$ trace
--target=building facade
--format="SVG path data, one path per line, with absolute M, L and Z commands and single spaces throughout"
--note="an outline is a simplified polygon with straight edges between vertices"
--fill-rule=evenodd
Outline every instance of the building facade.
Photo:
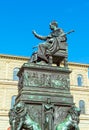
M 21 66 L 29 60 L 29 58 L 25 57 L 16 56 L 6 55 L 0 54 L 0 130 L 7 130 L 7 129 L 9 126 L 9 122 L 8 113 L 10 108 L 12 108 L 15 101 L 16 96 L 18 93 L 18 87 L 17 89 L 18 83 L 18 79 L 17 74 Z M 73 72 L 70 75 L 70 87 L 71 93 L 73 96 L 74 101 L 75 105 L 81 109 L 80 121 L 79 128 L 80 126 L 80 130 L 89 130 L 89 95 L 89 64 L 84 64 L 74 63 L 70 62 L 68 65 L 71 71 Z

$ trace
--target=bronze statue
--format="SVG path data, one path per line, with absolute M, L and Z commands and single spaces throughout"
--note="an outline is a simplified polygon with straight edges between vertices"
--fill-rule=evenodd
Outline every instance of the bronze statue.
M 38 49 L 38 57 L 47 62 L 48 62 L 47 55 L 46 57 L 46 52 L 48 49 L 49 53 L 53 52 L 54 47 L 53 49 L 53 43 L 58 40 L 56 39 L 59 38 L 60 42 L 62 41 L 66 41 L 66 36 L 64 35 L 64 31 L 63 30 L 58 28 L 58 25 L 56 21 L 54 21 L 50 23 L 50 28 L 52 31 L 48 36 L 44 36 L 38 35 L 34 30 L 33 33 L 35 36 L 36 37 L 47 42 L 43 43 L 44 44 L 39 44 Z
M 64 121 L 57 125 L 56 130 L 79 130 L 79 125 L 78 127 L 79 122 L 80 110 L 80 109 L 74 106 L 70 108 L 68 112 L 67 116 L 64 120 Z
M 16 116 L 13 115 L 12 117 L 13 112 L 12 114 L 12 111 L 10 111 L 9 116 L 10 116 L 15 119 L 11 119 L 10 117 L 11 130 L 23 130 L 21 129 L 30 130 L 41 130 L 40 126 L 39 125 L 39 124 L 32 120 L 27 111 L 25 106 L 23 102 L 18 103 L 15 107 L 15 111 L 14 109 L 15 115 Z
M 33 53 L 32 57 L 30 62 L 26 63 L 23 64 L 19 72 L 18 73 L 19 80 L 18 87 L 18 94 L 13 109 L 10 110 L 9 115 L 9 121 L 11 126 L 11 130 L 63 130 L 79 130 L 79 129 L 78 125 L 79 121 L 80 110 L 74 106 L 73 105 L 73 98 L 70 92 L 70 85 L 69 81 L 70 81 L 69 75 L 71 71 L 68 67 L 68 60 L 67 62 L 68 55 L 67 46 L 66 39 L 67 41 L 66 35 L 73 31 L 71 31 L 67 33 L 63 33 L 65 32 L 62 29 L 58 28 L 58 25 L 56 21 L 54 21 L 50 23 L 50 29 L 53 31 L 47 36 L 42 36 L 38 35 L 34 30 L 33 34 L 38 38 L 45 41 L 44 43 L 38 45 L 38 51 Z M 63 64 L 64 61 L 64 68 L 62 68 Z M 55 66 L 57 65 L 58 67 Z
M 51 59 L 50 56 L 52 56 L 61 49 L 61 50 L 65 51 L 63 50 L 67 51 L 66 42 L 67 39 L 66 34 L 68 34 L 72 32 L 73 32 L 73 30 L 67 33 L 63 33 L 65 32 L 60 28 L 58 28 L 58 23 L 56 21 L 52 21 L 50 24 L 50 28 L 52 32 L 47 36 L 42 36 L 38 34 L 34 31 L 33 32 L 33 33 L 36 38 L 46 41 L 43 43 L 38 45 L 38 51 L 33 53 L 31 58 L 30 62 L 37 62 L 44 61 L 45 63 L 49 63 L 53 62 L 49 60 Z M 62 53 L 61 55 L 63 56 L 63 60 L 65 56 L 64 57 Z M 59 64 L 58 62 L 57 64 Z M 61 45 L 62 44 L 64 45 Z
M 55 125 L 53 125 L 54 119 L 54 106 L 51 102 L 51 99 L 49 98 L 48 97 L 47 102 L 48 103 L 44 104 L 44 126 L 45 130 L 53 130 L 53 126 Z

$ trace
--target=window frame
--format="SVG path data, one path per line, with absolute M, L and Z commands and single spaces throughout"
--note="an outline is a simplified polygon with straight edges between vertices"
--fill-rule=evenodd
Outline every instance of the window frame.
M 79 87 L 83 86 L 83 75 L 82 74 L 78 74 L 77 77 L 77 84 Z
M 81 114 L 85 114 L 85 101 L 84 100 L 80 100 L 79 103 L 79 107 L 81 111 Z
M 13 81 L 18 81 L 19 80 L 19 76 L 18 78 L 17 74 L 19 72 L 19 68 L 17 67 L 16 66 L 13 70 Z
M 11 98 L 11 109 L 14 107 L 16 98 L 16 95 L 13 95 Z

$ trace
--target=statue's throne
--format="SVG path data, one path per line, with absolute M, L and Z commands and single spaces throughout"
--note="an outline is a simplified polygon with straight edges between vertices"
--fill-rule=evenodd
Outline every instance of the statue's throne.
M 55 65 L 60 66 L 60 65 L 63 61 L 65 63 L 63 63 L 66 68 L 68 65 L 67 59 L 68 55 L 67 43 L 65 42 L 60 42 L 57 44 L 55 44 L 54 49 L 52 52 L 53 53 L 47 53 L 49 62 L 49 64 L 57 64 Z

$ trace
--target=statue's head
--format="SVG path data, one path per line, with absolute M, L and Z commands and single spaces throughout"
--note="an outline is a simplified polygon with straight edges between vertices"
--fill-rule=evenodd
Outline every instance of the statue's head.
M 58 23 L 56 21 L 52 21 L 50 24 L 50 29 L 53 30 L 58 27 Z
M 75 114 L 76 116 L 80 116 L 80 112 L 81 112 L 80 108 L 76 107 L 77 106 L 72 106 L 70 110 L 69 109 L 69 113 Z
M 80 112 L 81 112 L 80 108 L 76 107 L 74 109 L 75 114 L 79 116 L 80 116 Z
M 23 111 L 24 109 L 24 103 L 21 102 L 17 104 L 16 107 L 16 111 L 19 112 Z

